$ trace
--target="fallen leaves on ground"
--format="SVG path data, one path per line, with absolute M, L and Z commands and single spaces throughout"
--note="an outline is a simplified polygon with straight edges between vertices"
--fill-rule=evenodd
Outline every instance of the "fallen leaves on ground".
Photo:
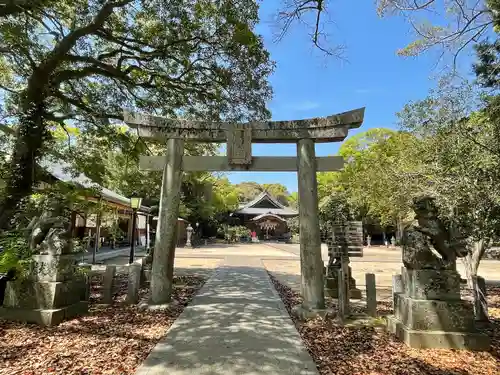
M 490 352 L 477 352 L 439 349 L 411 349 L 383 329 L 371 327 L 342 327 L 331 320 L 316 319 L 303 322 L 298 320 L 290 313 L 292 307 L 302 302 L 299 294 L 280 282 L 270 274 L 273 284 L 280 295 L 300 334 L 304 343 L 317 365 L 320 374 L 365 375 L 493 375 L 500 374 L 500 288 L 488 288 L 488 300 L 490 307 L 489 312 L 492 319 L 492 326 L 490 330 L 492 337 L 492 343 Z M 392 308 L 390 303 L 384 302 L 378 302 L 378 314 L 388 313 Z
M 138 366 L 147 356 L 154 346 L 163 336 L 191 299 L 194 294 L 202 285 L 204 280 L 197 276 L 186 276 L 174 277 L 176 286 L 172 297 L 180 303 L 176 307 L 168 311 L 149 311 L 139 310 L 137 306 L 124 304 L 127 287 L 126 276 L 118 275 L 114 283 L 114 304 L 106 307 L 96 304 L 99 296 L 100 288 L 98 279 L 92 280 L 89 314 L 63 323 L 56 327 L 45 328 L 30 324 L 22 324 L 0 320 L 0 375 L 47 375 L 51 374 L 72 375 L 120 375 L 133 374 Z M 140 291 L 140 297 L 146 296 L 148 290 L 144 287 Z

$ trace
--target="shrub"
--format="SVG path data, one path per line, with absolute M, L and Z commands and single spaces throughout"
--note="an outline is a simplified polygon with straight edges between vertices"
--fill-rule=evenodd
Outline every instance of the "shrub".
M 0 273 L 6 273 L 13 270 L 17 273 L 23 273 L 32 254 L 27 241 L 21 230 L 13 230 L 11 231 L 7 231 L 0 234 Z

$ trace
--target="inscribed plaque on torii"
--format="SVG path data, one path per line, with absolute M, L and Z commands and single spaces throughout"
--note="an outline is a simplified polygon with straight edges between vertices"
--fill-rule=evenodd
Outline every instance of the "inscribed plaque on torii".
M 227 132 L 227 156 L 229 165 L 250 165 L 252 162 L 252 129 L 249 125 L 235 123 L 230 126 Z

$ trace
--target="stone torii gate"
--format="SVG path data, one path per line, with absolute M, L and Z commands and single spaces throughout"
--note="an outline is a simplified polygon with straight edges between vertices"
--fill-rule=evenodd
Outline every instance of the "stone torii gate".
M 166 156 L 140 156 L 140 170 L 163 170 L 163 175 L 151 281 L 151 293 L 150 304 L 155 305 L 168 303 L 171 297 L 175 248 L 175 231 L 179 208 L 182 171 L 298 171 L 298 185 L 300 236 L 301 292 L 304 302 L 302 307 L 308 310 L 324 309 L 324 287 L 318 207 L 316 171 L 337 171 L 343 167 L 343 157 L 315 157 L 315 142 L 338 142 L 346 139 L 349 129 L 361 127 L 364 117 L 364 108 L 350 111 L 322 118 L 288 121 L 267 121 L 242 123 L 193 121 L 166 118 L 124 111 L 124 120 L 131 128 L 136 128 L 140 137 L 157 139 L 165 141 L 167 146 Z M 297 157 L 252 157 L 252 142 L 259 143 L 297 143 Z M 184 141 L 227 143 L 227 156 L 183 156 Z

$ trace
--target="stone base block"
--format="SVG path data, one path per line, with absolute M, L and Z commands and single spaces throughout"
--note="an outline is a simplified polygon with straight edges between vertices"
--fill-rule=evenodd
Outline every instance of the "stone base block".
M 436 331 L 425 331 L 411 330 L 400 321 L 393 316 L 387 317 L 387 330 L 408 346 L 412 348 L 427 349 L 435 348 L 448 349 L 462 349 L 478 351 L 485 351 L 489 350 L 490 344 L 490 338 L 484 334 L 476 332 L 458 332 Z
M 338 277 L 336 273 L 334 273 L 325 279 L 325 293 L 329 296 L 333 298 L 338 298 Z M 355 279 L 351 275 L 351 269 L 352 268 L 348 267 L 349 277 L 349 299 L 361 299 L 362 297 L 361 290 L 356 287 L 356 283 Z
M 331 309 L 312 309 L 305 307 L 302 305 L 297 305 L 292 308 L 292 314 L 300 320 L 306 320 L 318 318 L 318 317 L 324 319 L 327 317 L 333 317 L 337 314 Z
M 432 300 L 460 300 L 460 275 L 455 270 L 434 270 L 430 269 L 414 270 L 409 270 L 403 267 L 402 272 L 402 281 L 404 289 L 404 294 L 414 299 L 421 300 L 425 299 Z
M 349 298 L 352 299 L 362 299 L 362 293 L 360 289 L 355 288 L 349 290 Z M 333 298 L 338 298 L 338 288 L 325 288 L 325 294 Z
M 82 297 L 86 295 L 86 289 L 88 284 L 85 279 L 61 282 L 45 282 L 33 281 L 29 280 L 19 280 L 9 281 L 6 287 L 3 307 L 31 310 L 29 309 L 55 310 L 63 308 L 66 306 L 75 304 L 82 300 Z
M 49 310 L 37 309 L 26 309 L 14 308 L 0 307 L 0 317 L 7 320 L 38 324 L 42 326 L 54 326 L 66 320 L 86 314 L 88 311 L 88 301 L 81 301 L 79 302 L 62 308 Z
M 394 299 L 394 316 L 411 330 L 424 331 L 471 332 L 475 330 L 474 319 L 474 312 L 471 302 L 462 300 L 449 301 L 433 300 L 421 300 L 413 299 L 403 294 L 395 294 Z

